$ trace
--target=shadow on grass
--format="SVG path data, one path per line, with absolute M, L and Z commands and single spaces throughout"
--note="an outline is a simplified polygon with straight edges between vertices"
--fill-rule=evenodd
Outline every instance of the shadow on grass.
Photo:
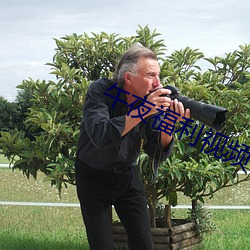
M 59 242 L 58 240 L 54 241 L 53 239 L 42 239 L 40 240 L 36 238 L 38 237 L 26 236 L 18 236 L 7 234 L 0 234 L 0 249 L 3 250 L 89 250 L 88 244 L 85 242 L 67 242 L 67 238 L 66 238 Z M 48 234 L 49 236 L 49 231 Z

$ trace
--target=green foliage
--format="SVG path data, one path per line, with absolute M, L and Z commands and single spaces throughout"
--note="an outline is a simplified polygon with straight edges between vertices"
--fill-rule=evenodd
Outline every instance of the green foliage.
M 56 186 L 60 193 L 63 186 L 68 183 L 75 184 L 74 171 L 74 161 L 79 133 L 79 127 L 82 115 L 82 109 L 86 93 L 90 82 L 101 77 L 111 77 L 116 65 L 118 59 L 130 45 L 139 41 L 145 38 L 145 45 L 150 45 L 154 49 L 157 54 L 161 54 L 163 50 L 157 50 L 157 44 L 163 45 L 162 40 L 155 39 L 159 34 L 150 31 L 146 25 L 145 29 L 141 27 L 137 32 L 137 36 L 123 37 L 117 34 L 108 34 L 104 32 L 79 35 L 75 34 L 65 36 L 59 39 L 54 39 L 57 47 L 52 63 L 47 63 L 52 67 L 51 73 L 57 77 L 57 82 L 51 81 L 27 79 L 17 86 L 20 89 L 18 101 L 24 110 L 28 111 L 24 123 L 25 127 L 18 132 L 1 132 L 0 145 L 5 155 L 16 168 L 20 169 L 29 178 L 31 174 L 35 179 L 38 171 L 44 172 L 51 184 Z M 27 100 L 27 106 L 24 106 L 24 100 Z
M 0 130 L 4 131 L 8 131 L 18 129 L 20 129 L 20 126 L 22 117 L 20 108 L 17 103 L 13 103 L 8 101 L 2 97 L 0 95 L 0 112 L 1 116 L 0 123 Z
M 144 46 L 149 48 L 155 52 L 158 57 L 159 57 L 165 53 L 166 47 L 164 43 L 164 40 L 162 39 L 156 41 L 155 38 L 161 35 L 161 34 L 156 32 L 156 29 L 152 31 L 150 29 L 148 26 L 143 27 L 139 25 L 139 29 L 136 31 L 138 35 L 136 37 L 138 42 Z
M 237 141 L 240 145 L 243 143 L 249 146 L 250 114 L 250 84 L 249 71 L 250 45 L 244 46 L 239 46 L 240 50 L 228 54 L 223 58 L 207 59 L 196 49 L 186 48 L 179 51 L 175 51 L 165 60 L 161 66 L 161 70 L 162 82 L 176 86 L 181 90 L 181 94 L 189 97 L 193 99 L 224 107 L 228 109 L 227 120 L 221 134 L 229 137 L 226 143 L 226 138 L 218 136 L 213 145 L 215 146 L 217 142 L 221 139 L 221 146 L 224 143 L 235 145 Z M 184 133 L 181 137 L 180 132 L 175 134 L 176 145 L 173 153 L 171 157 L 161 164 L 157 181 L 153 183 L 153 173 L 151 167 L 151 160 L 144 154 L 141 155 L 141 164 L 142 176 L 144 179 L 148 200 L 152 207 L 156 206 L 159 200 L 165 197 L 170 205 L 175 206 L 178 202 L 178 192 L 181 192 L 193 200 L 199 199 L 203 203 L 206 196 L 212 198 L 214 193 L 223 188 L 231 186 L 239 182 L 237 171 L 242 170 L 240 165 L 231 165 L 234 160 L 223 162 L 218 156 L 225 154 L 227 159 L 231 152 L 227 151 L 227 147 L 215 157 L 213 152 L 207 153 L 210 149 L 211 139 L 205 144 L 204 139 L 208 137 L 209 128 L 204 128 L 194 147 L 189 144 L 194 143 L 203 125 L 196 121 L 188 131 L 188 136 Z M 211 62 L 213 68 L 208 68 L 204 73 L 198 65 L 199 60 L 206 60 Z M 250 176 L 246 175 L 240 182 L 249 180 Z M 197 126 L 191 140 L 191 135 L 196 124 Z M 212 131 L 214 138 L 217 131 Z M 177 124 L 176 129 L 180 128 L 180 124 Z M 151 209 L 151 216 L 155 210 Z M 250 169 L 244 165 L 245 170 Z
M 116 63 L 121 54 L 133 43 L 136 41 L 133 37 L 130 39 L 119 37 L 118 34 L 109 34 L 102 32 L 99 34 L 92 33 L 92 37 L 85 33 L 82 35 L 71 34 L 73 35 L 63 37 L 60 39 L 55 39 L 57 47 L 54 57 L 53 63 L 47 63 L 55 69 L 51 73 L 64 80 L 71 79 L 78 71 L 79 81 L 82 77 L 92 81 L 102 77 L 110 77 L 115 68 Z
M 211 220 L 212 216 L 212 212 L 207 210 L 199 204 L 198 204 L 195 209 L 190 209 L 188 213 L 188 218 L 195 223 L 200 234 L 202 235 L 206 233 L 210 233 L 216 230 L 217 228 L 217 227 L 213 221 Z
M 79 125 L 82 113 L 83 97 L 82 92 L 86 91 L 86 87 L 89 82 L 83 78 L 79 84 L 74 81 L 64 81 L 60 79 L 57 84 L 51 81 L 47 83 L 44 81 L 38 81 L 28 80 L 23 82 L 23 84 L 18 86 L 21 89 L 26 92 L 30 91 L 32 97 L 31 101 L 32 105 L 29 109 L 29 113 L 25 121 L 26 129 L 26 135 L 22 132 L 18 132 L 14 134 L 6 133 L 2 133 L 2 137 L 1 142 L 3 151 L 13 164 L 15 168 L 21 169 L 28 178 L 31 175 L 36 178 L 37 172 L 39 170 L 47 174 L 50 178 L 52 184 L 56 184 L 60 192 L 63 181 L 64 182 L 74 183 L 74 160 L 79 130 Z M 52 165 L 55 166 L 54 170 L 50 170 Z

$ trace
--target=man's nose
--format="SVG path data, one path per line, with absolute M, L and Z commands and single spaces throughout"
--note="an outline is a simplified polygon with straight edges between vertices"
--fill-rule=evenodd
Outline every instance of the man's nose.
M 154 88 L 161 87 L 162 87 L 162 85 L 160 81 L 160 77 L 159 76 L 155 76 L 154 78 L 153 85 Z

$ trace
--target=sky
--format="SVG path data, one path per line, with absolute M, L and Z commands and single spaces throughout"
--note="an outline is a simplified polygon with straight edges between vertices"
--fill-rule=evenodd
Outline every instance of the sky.
M 16 86 L 22 83 L 22 81 L 31 78 L 35 80 L 57 80 L 50 73 L 50 67 L 44 64 L 51 62 L 56 48 L 54 38 L 58 38 L 75 33 L 79 35 L 85 32 L 89 34 L 104 31 L 108 33 L 115 33 L 125 36 L 135 35 L 139 25 L 143 26 L 148 25 L 151 30 L 155 29 L 162 35 L 158 38 L 164 39 L 167 49 L 166 55 L 170 55 L 173 51 L 183 49 L 188 46 L 194 49 L 199 49 L 207 57 L 222 56 L 239 48 L 239 45 L 250 43 L 250 17 L 249 13 L 250 7 L 250 0 L 155 0 L 151 1 L 141 0 L 128 0 L 124 1 L 106 0 L 93 0 L 89 1 L 79 0 L 1 0 L 0 5 L 0 95 L 9 101 L 14 101 L 18 90 Z

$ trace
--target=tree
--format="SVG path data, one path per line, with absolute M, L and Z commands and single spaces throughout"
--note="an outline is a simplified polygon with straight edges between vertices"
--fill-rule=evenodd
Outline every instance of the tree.
M 18 93 L 15 102 L 10 102 L 8 101 L 2 97 L 0 97 L 0 114 L 1 112 L 0 129 L 2 131 L 10 131 L 14 130 L 23 131 L 25 130 L 24 122 L 26 117 L 26 113 L 28 112 L 28 108 L 31 106 L 30 101 L 31 97 L 28 88 L 25 93 L 25 91 L 18 91 Z
M 79 35 L 73 34 L 55 40 L 57 48 L 52 63 L 48 63 L 52 68 L 50 72 L 56 76 L 57 81 L 25 80 L 18 88 L 31 96 L 29 109 L 25 122 L 25 134 L 21 131 L 13 133 L 1 131 L 0 145 L 10 161 L 28 177 L 31 175 L 36 178 L 38 170 L 44 172 L 51 184 L 56 186 L 60 193 L 63 185 L 75 184 L 74 171 L 74 161 L 79 131 L 79 127 L 85 95 L 90 82 L 101 77 L 111 77 L 117 60 L 120 56 L 131 44 L 139 42 L 155 51 L 160 59 L 163 83 L 174 85 L 181 89 L 182 94 L 194 99 L 228 108 L 228 119 L 222 132 L 230 140 L 237 139 L 240 145 L 249 145 L 250 91 L 250 78 L 249 69 L 250 45 L 240 45 L 240 49 L 228 54 L 224 57 L 206 58 L 198 49 L 186 48 L 179 51 L 174 51 L 170 56 L 165 55 L 166 47 L 162 39 L 158 40 L 159 33 L 150 30 L 148 26 L 143 27 L 139 26 L 135 36 L 127 37 L 122 37 L 116 34 L 108 34 L 104 32 Z M 204 145 L 204 138 L 208 137 L 205 129 L 194 147 L 190 146 L 190 134 L 193 133 L 193 139 L 199 135 L 199 130 L 193 132 L 189 130 L 189 135 L 184 133 L 179 141 L 180 134 L 175 133 L 177 143 L 173 155 L 162 164 L 159 170 L 159 177 L 154 183 L 150 160 L 142 153 L 141 158 L 141 170 L 145 185 L 152 218 L 152 226 L 155 226 L 155 207 L 160 198 L 167 197 L 170 205 L 177 205 L 177 192 L 182 192 L 193 200 L 199 199 L 202 201 L 204 196 L 212 196 L 218 189 L 237 183 L 237 172 L 242 168 L 238 165 L 233 165 L 228 161 L 223 161 L 203 151 L 209 150 L 209 144 Z M 198 66 L 199 60 L 206 60 L 210 63 L 211 67 L 204 71 Z M 197 123 L 197 128 L 202 127 L 202 124 Z M 226 153 L 227 147 L 221 153 Z M 250 180 L 247 175 L 244 180 Z M 176 129 L 180 128 L 179 124 Z
M 32 99 L 32 96 L 29 89 L 22 90 L 20 89 L 17 94 L 15 101 L 15 102 L 19 115 L 17 118 L 17 125 L 16 123 L 17 129 L 20 131 L 24 131 L 25 133 L 25 125 L 24 123 L 27 116 L 28 110 L 31 106 L 32 105 L 30 100 Z
M 159 172 L 159 176 L 156 182 L 152 182 L 151 160 L 144 154 L 141 155 L 141 166 L 146 187 L 149 206 L 151 210 L 151 224 L 155 227 L 155 210 L 157 202 L 162 198 L 166 197 L 170 205 L 177 205 L 178 192 L 181 192 L 190 198 L 194 201 L 198 199 L 203 202 L 206 196 L 212 198 L 214 193 L 223 188 L 228 187 L 240 182 L 250 180 L 249 174 L 240 180 L 237 172 L 242 170 L 242 165 L 245 170 L 250 169 L 245 165 L 250 156 L 249 138 L 250 118 L 250 105 L 249 101 L 250 95 L 250 76 L 248 71 L 250 66 L 250 45 L 244 45 L 238 50 L 228 54 L 225 57 L 205 58 L 203 54 L 196 49 L 186 48 L 182 50 L 173 52 L 164 62 L 162 66 L 162 76 L 166 84 L 171 84 L 176 86 L 181 89 L 182 94 L 196 100 L 200 100 L 206 103 L 210 103 L 228 108 L 228 112 L 226 124 L 220 134 L 212 133 L 213 137 L 208 140 L 209 132 L 209 128 L 195 131 L 195 126 L 193 123 L 193 129 L 189 128 L 189 135 L 177 133 L 175 135 L 177 141 L 174 154 L 161 165 Z M 197 64 L 201 58 L 211 62 L 212 67 L 203 73 Z M 215 145 L 221 140 L 219 150 L 224 145 L 223 151 L 216 150 Z M 239 148 L 241 144 L 246 153 L 240 154 Z M 229 150 L 238 144 L 234 152 Z M 197 126 L 202 128 L 198 121 Z M 192 131 L 195 132 L 190 139 Z M 232 157 L 230 161 L 225 159 Z M 198 137 L 200 131 L 202 132 Z M 215 137 L 217 140 L 213 141 Z
M 18 105 L 15 103 L 8 102 L 7 100 L 2 97 L 0 97 L 0 111 L 1 115 L 0 124 L 0 130 L 4 131 L 8 131 L 16 129 L 18 129 L 19 124 L 20 112 L 18 108 Z

